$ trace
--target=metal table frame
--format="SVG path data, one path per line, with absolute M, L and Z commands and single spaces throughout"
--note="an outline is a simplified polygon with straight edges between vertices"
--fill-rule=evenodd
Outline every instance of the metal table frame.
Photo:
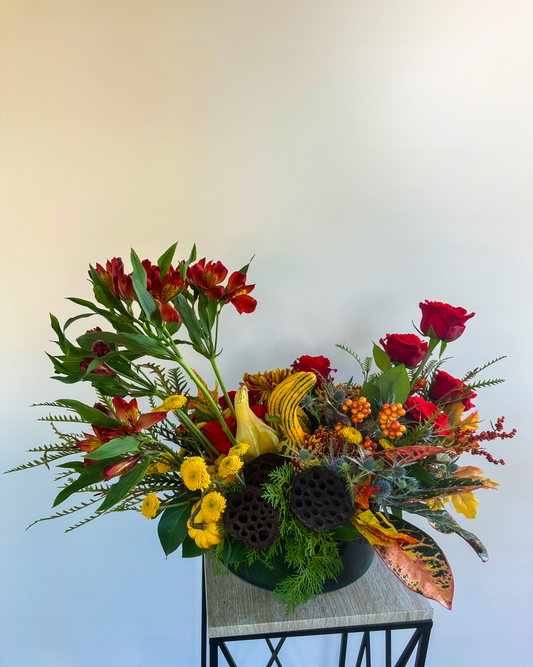
M 363 634 L 355 667 L 362 667 L 365 657 L 365 667 L 371 667 L 371 652 L 370 647 L 371 633 L 385 631 L 385 667 L 392 667 L 392 634 L 394 630 L 414 629 L 414 632 L 397 661 L 393 667 L 406 667 L 416 647 L 416 654 L 414 667 L 424 667 L 426 659 L 433 621 L 431 620 L 408 622 L 379 624 L 281 632 L 210 638 L 209 643 L 209 667 L 219 667 L 219 649 L 230 667 L 238 667 L 227 646 L 227 642 L 261 639 L 265 640 L 272 654 L 265 667 L 283 667 L 279 657 L 279 653 L 286 639 L 292 637 L 340 634 L 341 638 L 339 654 L 338 667 L 346 667 L 346 660 L 349 634 L 362 633 Z M 207 667 L 207 615 L 205 573 L 202 566 L 202 596 L 201 667 Z M 275 638 L 280 639 L 275 647 L 270 640 Z

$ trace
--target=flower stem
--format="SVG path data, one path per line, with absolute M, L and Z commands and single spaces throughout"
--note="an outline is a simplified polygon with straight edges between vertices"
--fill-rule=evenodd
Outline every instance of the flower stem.
M 428 345 L 428 348 L 420 364 L 416 370 L 412 378 L 411 385 L 411 390 L 412 390 L 417 380 L 423 372 L 425 366 L 431 355 L 433 351 L 439 343 L 439 339 L 431 338 Z
M 210 360 L 212 366 L 226 400 L 229 408 L 234 419 L 236 419 L 235 409 L 226 389 L 216 363 L 214 355 Z
M 216 447 L 210 443 L 210 442 L 197 426 L 192 422 L 188 416 L 183 410 L 179 409 L 180 410 L 176 410 L 181 423 L 189 430 L 193 432 L 198 439 L 207 447 L 216 458 L 220 457 L 220 453 Z

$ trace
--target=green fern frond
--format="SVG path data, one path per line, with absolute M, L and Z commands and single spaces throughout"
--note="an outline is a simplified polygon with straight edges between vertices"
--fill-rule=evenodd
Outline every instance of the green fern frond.
M 64 510 L 59 511 L 56 513 L 47 517 L 40 518 L 29 525 L 26 529 L 27 530 L 37 523 L 62 517 L 71 514 L 80 510 L 84 509 L 89 506 L 102 499 L 96 498 L 86 502 L 82 502 L 78 505 Z
M 464 382 L 474 378 L 478 374 L 487 368 L 507 357 L 505 355 L 494 359 L 488 362 L 484 365 L 482 367 L 476 368 L 466 374 L 462 380 Z

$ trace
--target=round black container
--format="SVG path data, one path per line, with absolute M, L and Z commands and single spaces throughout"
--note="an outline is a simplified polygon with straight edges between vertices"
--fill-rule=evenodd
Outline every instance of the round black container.
M 343 569 L 336 581 L 332 579 L 327 579 L 324 586 L 323 592 L 334 591 L 352 583 L 362 576 L 370 567 L 375 553 L 373 548 L 367 540 L 361 537 L 355 540 L 338 543 L 339 552 L 343 565 Z M 295 573 L 294 569 L 288 566 L 284 561 L 283 554 L 279 554 L 271 562 L 274 568 L 270 569 L 261 563 L 256 562 L 250 566 L 243 562 L 228 567 L 236 576 L 253 585 L 271 591 L 285 578 Z

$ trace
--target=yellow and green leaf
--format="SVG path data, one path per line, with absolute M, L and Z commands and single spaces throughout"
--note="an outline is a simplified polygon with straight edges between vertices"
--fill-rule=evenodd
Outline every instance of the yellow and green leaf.
M 387 518 L 397 531 L 414 538 L 416 542 L 412 544 L 403 544 L 393 543 L 386 546 L 374 545 L 375 551 L 391 571 L 409 588 L 427 598 L 437 601 L 447 609 L 451 609 L 453 596 L 454 586 L 453 576 L 449 565 L 441 549 L 432 538 L 418 528 L 394 515 Z

